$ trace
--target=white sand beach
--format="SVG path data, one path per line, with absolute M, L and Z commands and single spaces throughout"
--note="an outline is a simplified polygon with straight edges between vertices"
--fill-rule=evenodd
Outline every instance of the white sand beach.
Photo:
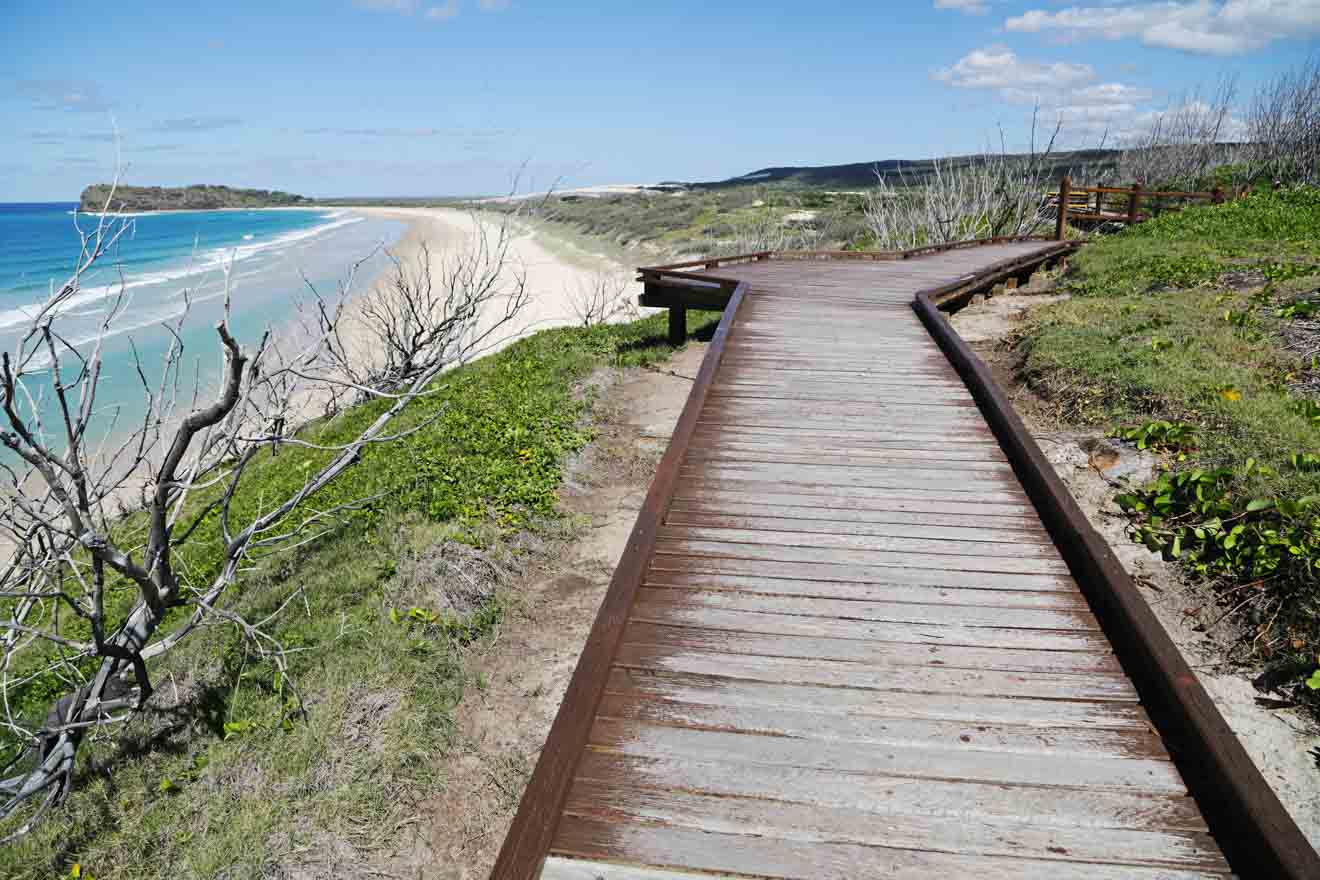
M 515 220 L 515 234 L 508 251 L 511 281 L 515 273 L 525 277 L 529 298 L 526 306 L 483 347 L 482 354 L 490 353 L 520 338 L 543 329 L 578 324 L 583 321 L 574 307 L 582 291 L 604 278 L 625 286 L 621 301 L 635 307 L 640 288 L 632 268 L 602 254 L 585 251 L 560 238 L 550 242 L 551 234 L 520 220 Z M 442 264 L 459 250 L 473 247 L 479 234 L 492 243 L 503 219 L 500 215 L 442 208 L 353 208 L 349 210 L 374 217 L 404 221 L 410 224 L 399 241 L 389 247 L 390 253 L 406 265 L 415 265 L 424 243 L 428 247 L 433 278 L 439 278 Z M 388 273 L 372 282 L 378 285 L 388 283 Z M 620 313 L 614 319 L 625 319 L 628 315 Z

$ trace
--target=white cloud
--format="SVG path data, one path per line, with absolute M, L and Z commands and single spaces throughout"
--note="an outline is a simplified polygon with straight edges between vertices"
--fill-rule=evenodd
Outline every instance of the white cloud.
M 448 0 L 443 5 L 430 7 L 425 14 L 425 19 L 436 21 L 446 21 L 452 19 L 457 16 L 459 12 L 459 8 L 457 0 Z
M 1091 105 L 1112 105 L 1129 106 L 1135 102 L 1149 101 L 1154 94 L 1151 90 L 1115 82 L 1093 85 L 1073 92 L 1073 99 Z
M 936 9 L 951 9 L 960 11 L 966 14 L 985 15 L 989 10 L 986 0 L 935 0 L 934 5 Z
M 989 46 L 969 53 L 951 66 L 934 72 L 934 78 L 957 88 L 992 91 L 1005 103 L 1021 105 L 1039 104 L 1042 120 L 1051 126 L 1055 120 L 1061 121 L 1069 138 L 1096 139 L 1102 132 L 1128 128 L 1151 114 L 1148 104 L 1154 97 L 1154 92 L 1147 88 L 1113 81 L 1099 82 L 1097 73 L 1090 65 L 1074 62 L 1049 62 L 1025 59 L 1004 46 Z
M 62 110 L 76 112 L 96 112 L 110 109 L 113 104 L 103 95 L 97 83 L 84 80 L 19 80 L 16 85 L 18 94 L 31 100 L 33 108 L 47 110 Z
M 1277 40 L 1294 38 L 1303 39 L 1320 35 L 1320 0 L 1167 0 L 1153 3 L 1124 3 L 1116 5 L 1073 7 L 1055 12 L 1037 9 L 1007 20 L 1005 27 L 1010 31 L 1052 34 L 1062 39 L 1097 38 L 1112 40 L 1135 38 L 1147 45 L 1205 54 L 1232 55 L 1259 49 Z
M 414 0 L 354 0 L 354 5 L 364 9 L 386 12 L 394 12 L 409 15 L 415 13 L 418 3 Z
M 375 11 L 393 13 L 409 16 L 421 12 L 424 19 L 432 21 L 448 21 L 458 16 L 460 9 L 458 0 L 449 0 L 439 5 L 424 6 L 419 0 L 353 0 L 354 4 L 360 8 Z M 488 9 L 488 3 L 497 3 L 501 0 L 481 0 L 481 8 Z
M 964 88 L 997 88 L 1002 89 L 1063 88 L 1091 81 L 1095 78 L 1095 70 L 1086 64 L 1063 62 L 1045 63 L 1023 60 L 1014 51 L 1002 46 L 992 46 L 970 52 L 952 66 L 936 71 L 935 78 L 954 86 Z

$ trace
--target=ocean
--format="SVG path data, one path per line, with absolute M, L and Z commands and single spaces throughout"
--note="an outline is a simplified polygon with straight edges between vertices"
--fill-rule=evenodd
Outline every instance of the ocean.
M 241 344 L 253 346 L 267 327 L 277 329 L 293 320 L 298 303 L 309 298 L 309 282 L 325 297 L 335 297 L 359 261 L 353 293 L 377 275 L 387 263 L 381 248 L 397 241 L 406 224 L 337 210 L 276 209 L 138 214 L 114 251 L 105 255 L 53 321 L 53 329 L 76 346 L 88 348 L 114 299 L 122 289 L 128 298 L 102 345 L 103 376 L 98 394 L 98 428 L 110 434 L 120 433 L 144 411 L 142 388 L 133 360 L 135 348 L 151 379 L 172 338 L 164 325 L 173 325 L 184 311 L 185 297 L 191 304 L 181 337 L 185 347 L 186 376 L 200 376 L 204 389 L 212 389 L 222 360 L 214 326 L 222 312 L 224 286 L 223 265 L 231 265 L 232 332 Z M 77 224 L 87 231 L 95 228 L 96 216 L 74 213 L 75 203 L 0 204 L 0 351 L 14 353 L 37 308 L 70 277 L 80 252 Z M 47 391 L 38 372 L 29 388 L 35 399 Z

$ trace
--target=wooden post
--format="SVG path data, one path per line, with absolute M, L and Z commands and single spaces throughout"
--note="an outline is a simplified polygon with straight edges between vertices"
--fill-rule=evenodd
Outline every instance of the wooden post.
M 1224 191 L 1222 186 L 1216 186 L 1212 192 L 1212 204 L 1220 204 L 1224 203 L 1225 199 Z
M 1127 221 L 1130 225 L 1139 222 L 1139 213 L 1142 187 L 1139 182 L 1133 184 L 1130 191 L 1128 203 L 1128 214 Z
M 1058 211 L 1055 240 L 1061 241 L 1065 240 L 1068 209 L 1071 191 L 1071 183 L 1069 177 L 1065 176 L 1060 180 L 1058 199 Z
M 668 312 L 668 342 L 675 347 L 683 344 L 686 338 L 686 306 L 670 306 Z

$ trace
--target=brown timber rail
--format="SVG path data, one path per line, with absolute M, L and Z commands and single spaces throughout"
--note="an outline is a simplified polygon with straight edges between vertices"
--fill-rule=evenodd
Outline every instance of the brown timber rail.
M 942 315 L 974 293 L 1064 258 L 1078 245 L 1028 239 L 947 250 L 942 256 L 764 253 L 642 269 L 651 305 L 726 307 L 624 551 L 492 874 L 498 880 L 692 880 L 712 874 L 755 877 L 1218 878 L 1320 878 L 1320 863 L 1102 540 L 1095 534 L 986 369 Z
M 1192 202 L 1201 201 L 1213 204 L 1221 204 L 1246 194 L 1247 190 L 1231 192 L 1219 187 L 1207 192 L 1194 192 L 1147 190 L 1138 182 L 1129 187 L 1077 186 L 1067 177 L 1063 177 L 1057 191 L 1047 194 L 1048 201 L 1056 210 L 1056 240 L 1062 240 L 1068 222 L 1091 226 L 1106 222 L 1139 223 L 1170 210 L 1178 210 Z
M 954 288 L 949 286 L 918 292 L 913 308 L 972 393 L 1042 519 L 1113 644 L 1124 669 L 1131 678 L 1233 870 L 1242 878 L 1320 878 L 1320 859 L 1257 768 L 1105 540 L 1098 535 L 1025 426 L 991 372 L 941 314 Z

